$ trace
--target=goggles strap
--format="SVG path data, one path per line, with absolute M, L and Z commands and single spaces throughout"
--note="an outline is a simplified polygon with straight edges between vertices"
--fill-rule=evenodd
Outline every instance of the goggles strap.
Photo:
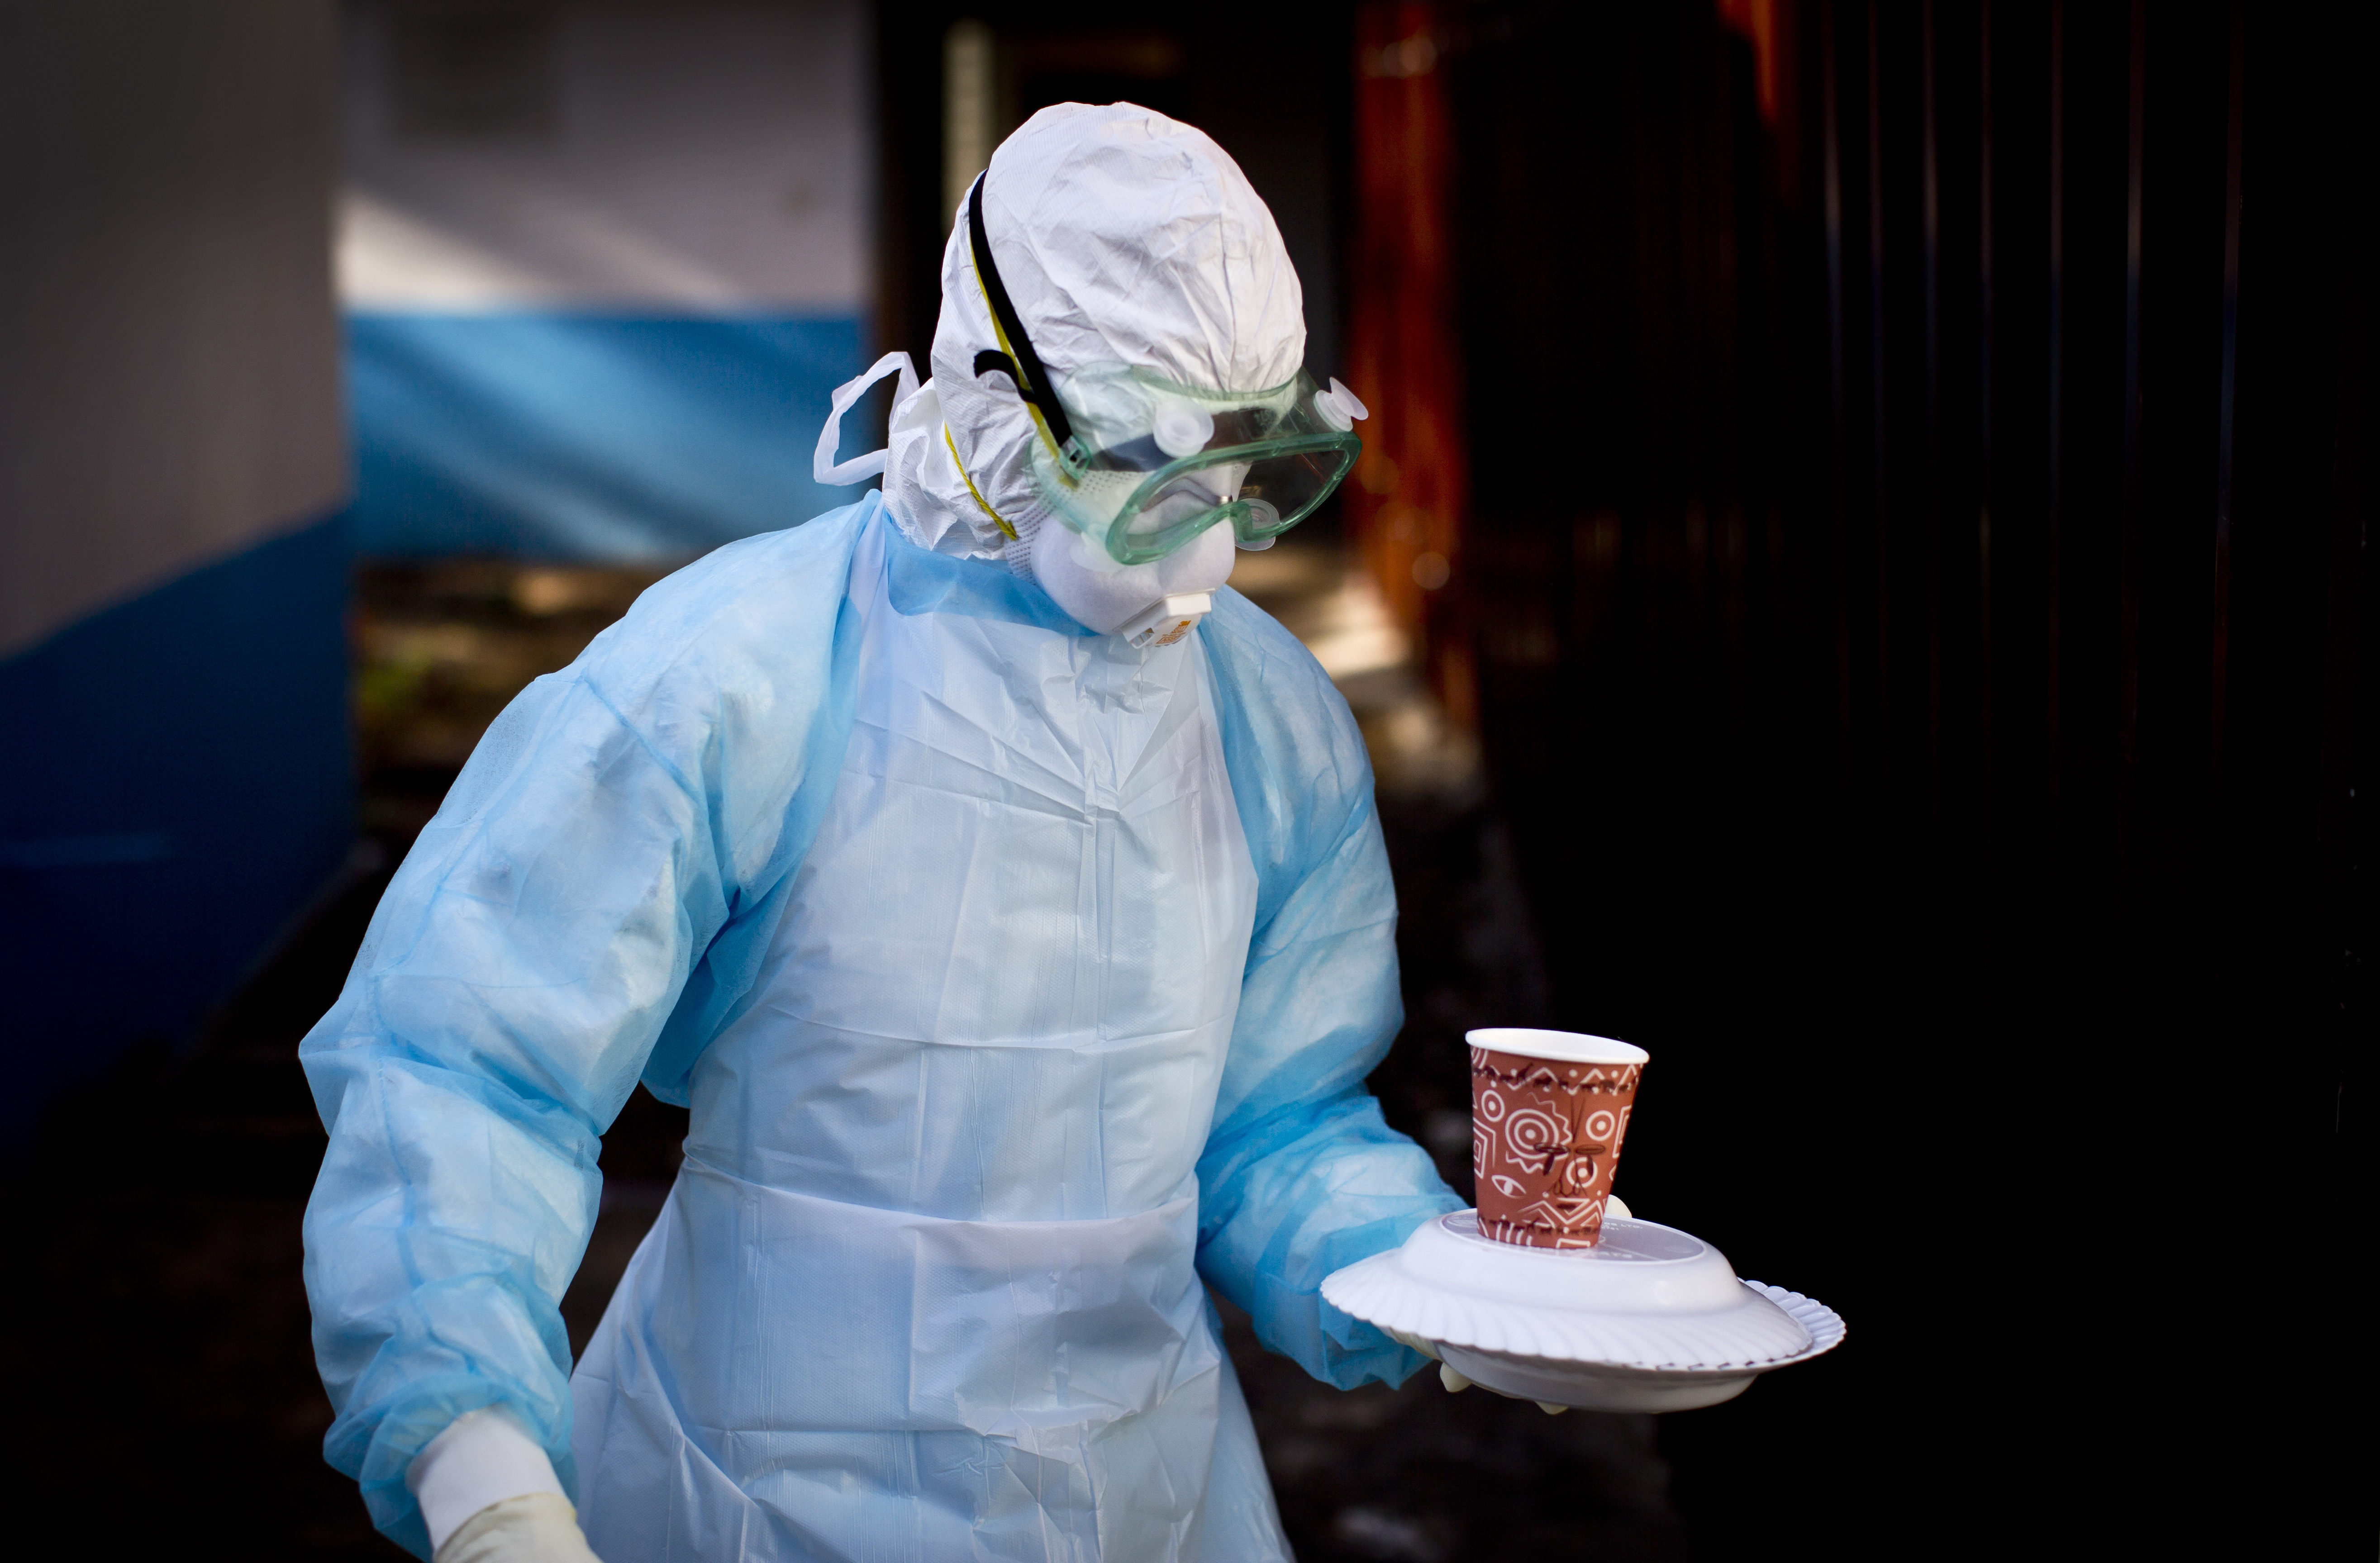
M 981 195 L 988 170 L 972 186 L 967 204 L 971 251 L 995 329 L 1005 353 L 996 354 L 987 350 L 978 355 L 972 368 L 978 377 L 991 368 L 1006 372 L 1016 386 L 1020 397 L 1034 413 L 1062 462 L 1077 463 L 1083 458 L 1064 407 L 1058 398 L 996 269 L 981 208 Z

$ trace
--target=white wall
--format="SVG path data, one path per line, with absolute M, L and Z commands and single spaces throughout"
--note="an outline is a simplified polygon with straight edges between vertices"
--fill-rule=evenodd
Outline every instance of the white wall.
M 342 502 L 348 478 L 329 265 L 334 60 L 328 0 L 55 0 L 0 6 L 0 656 L 24 648 L 96 610 L 322 515 Z
M 868 297 L 872 182 L 867 8 L 857 0 L 559 4 L 544 39 L 552 114 L 541 127 L 474 134 L 408 133 L 392 99 L 404 0 L 349 0 L 344 60 L 346 167 L 338 244 L 340 296 L 350 309 L 420 311 L 541 307 L 725 312 L 759 310 L 859 313 Z

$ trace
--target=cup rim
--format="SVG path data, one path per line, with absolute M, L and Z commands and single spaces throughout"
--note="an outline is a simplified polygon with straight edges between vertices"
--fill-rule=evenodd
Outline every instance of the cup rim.
M 1615 1065 L 1645 1064 L 1650 1056 L 1642 1048 L 1616 1039 L 1585 1034 L 1531 1028 L 1483 1028 L 1465 1033 L 1466 1042 L 1474 1047 L 1524 1057 L 1565 1062 Z

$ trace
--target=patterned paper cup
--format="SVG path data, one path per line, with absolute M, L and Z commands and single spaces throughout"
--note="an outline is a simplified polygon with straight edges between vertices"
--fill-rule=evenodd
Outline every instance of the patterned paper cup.
M 1474 1095 L 1474 1148 L 1479 1230 L 1498 1242 L 1539 1248 L 1587 1248 L 1597 1245 L 1646 1053 L 1629 1044 L 1582 1034 L 1500 1027 L 1468 1032 Z

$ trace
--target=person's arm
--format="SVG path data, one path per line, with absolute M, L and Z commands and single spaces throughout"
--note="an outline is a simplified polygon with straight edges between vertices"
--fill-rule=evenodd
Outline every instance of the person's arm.
M 656 588 L 570 668 L 535 682 L 493 725 L 383 896 L 341 998 L 299 1049 L 330 1142 L 306 1216 L 307 1277 L 318 1363 L 336 1415 L 324 1448 L 332 1465 L 358 1479 L 378 1528 L 421 1556 L 431 1541 L 407 1474 L 427 1448 L 468 1412 L 503 1406 L 571 1493 L 569 1348 L 558 1304 L 580 1261 L 598 1209 L 600 1138 L 649 1066 L 679 1078 L 704 1039 L 683 1013 L 655 1055 L 674 1011 L 732 1002 L 732 969 L 780 899 L 840 761 L 834 648 L 855 525 L 848 515 L 726 550 Z
M 1260 879 L 1257 916 L 1215 1121 L 1200 1163 L 1200 1272 L 1218 1291 L 1251 1315 L 1261 1341 L 1342 1388 L 1377 1378 L 1397 1384 L 1425 1364 L 1423 1356 L 1323 1301 L 1319 1283 L 1334 1270 L 1399 1244 L 1423 1220 L 1463 1206 L 1421 1147 L 1386 1125 L 1364 1079 L 1385 1055 L 1402 1022 L 1394 940 L 1395 900 L 1361 737 L 1343 702 L 1305 650 L 1234 593 L 1223 593 L 1207 636 L 1233 788 Z
M 382 899 L 343 995 L 300 1048 L 331 1140 L 306 1215 L 307 1276 L 318 1363 L 337 1415 L 324 1445 L 332 1464 L 358 1480 L 377 1525 L 419 1551 L 429 1541 L 404 1477 L 416 1457 L 462 1413 L 504 1405 L 559 1471 L 568 1474 L 568 1342 L 557 1305 L 582 1256 L 598 1207 L 600 1135 L 624 1104 L 697 956 L 722 924 L 726 896 L 700 802 L 584 681 L 565 672 L 539 681 L 497 722 Z

